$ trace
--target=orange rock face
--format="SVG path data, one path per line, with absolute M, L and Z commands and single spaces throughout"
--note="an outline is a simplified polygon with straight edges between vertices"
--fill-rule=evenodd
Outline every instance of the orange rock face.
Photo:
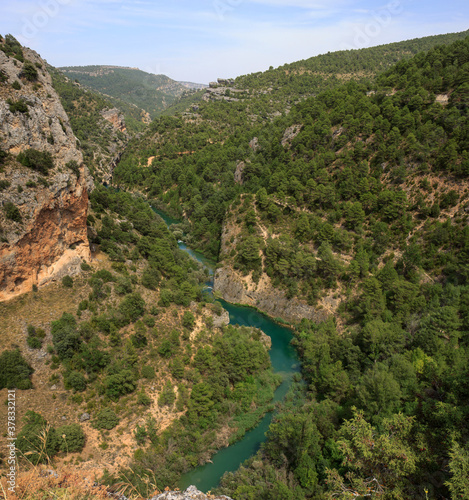
M 23 49 L 24 57 L 38 68 L 36 80 L 30 81 L 21 77 L 22 66 L 0 50 L 0 68 L 5 81 L 0 84 L 0 149 L 8 154 L 0 169 L 0 179 L 2 186 L 0 193 L 0 301 L 6 300 L 31 290 L 34 285 L 40 286 L 68 275 L 80 273 L 82 260 L 91 260 L 87 233 L 88 189 L 92 189 L 93 183 L 80 152 L 68 118 L 52 85 L 51 77 L 45 69 L 46 64 L 33 50 Z M 17 155 L 29 149 L 49 154 L 53 161 L 53 166 L 49 166 L 46 172 L 26 167 L 17 160 Z M 14 110 L 9 103 L 23 100 L 27 105 L 27 113 Z M 11 85 L 17 80 L 21 80 L 20 91 Z
M 124 119 L 120 112 L 117 108 L 113 108 L 113 109 L 105 111 L 101 113 L 104 119 L 105 119 L 111 123 L 115 129 L 119 130 L 122 132 L 126 131 L 126 127 Z
M 79 271 L 82 260 L 90 260 L 89 244 L 87 238 L 86 220 L 88 207 L 88 192 L 82 185 L 76 189 L 60 193 L 58 197 L 52 197 L 37 209 L 36 215 L 27 230 L 14 245 L 3 244 L 0 248 L 0 301 L 11 298 L 31 290 L 33 285 L 42 285 L 53 279 L 58 279 L 68 274 L 75 274 Z

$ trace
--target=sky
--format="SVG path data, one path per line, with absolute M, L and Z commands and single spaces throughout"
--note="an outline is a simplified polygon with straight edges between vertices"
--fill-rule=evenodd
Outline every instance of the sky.
M 137 67 L 153 74 L 164 74 L 176 80 L 201 83 L 261 71 L 330 51 L 356 49 L 430 35 L 463 31 L 469 28 L 469 2 L 465 0 L 389 0 L 382 3 L 378 0 L 174 0 L 19 0 L 0 0 L 0 35 L 11 33 L 24 45 L 33 49 L 55 67 L 66 66 L 104 64 Z

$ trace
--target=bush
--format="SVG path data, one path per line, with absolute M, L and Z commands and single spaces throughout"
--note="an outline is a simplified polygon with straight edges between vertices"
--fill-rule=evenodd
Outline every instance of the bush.
M 193 314 L 191 312 L 187 311 L 186 311 L 183 316 L 182 321 L 183 326 L 191 330 L 194 328 L 195 322 L 195 318 Z
M 16 222 L 22 222 L 22 217 L 20 212 L 18 208 L 11 202 L 6 202 L 3 207 L 5 214 L 6 218 L 12 220 Z
M 30 348 L 35 349 L 39 349 L 42 347 L 42 343 L 41 340 L 36 337 L 32 336 L 29 336 L 27 339 L 27 343 Z
M 149 289 L 153 290 L 157 290 L 161 277 L 159 271 L 151 266 L 147 266 L 143 272 L 141 282 L 143 286 Z
M 20 83 L 16 80 L 14 83 L 13 81 L 12 88 L 16 90 L 20 90 L 21 88 L 21 87 Z
M 126 296 L 119 306 L 120 311 L 127 320 L 134 322 L 145 313 L 145 302 L 139 293 L 135 292 Z
M 136 387 L 136 383 L 133 376 L 132 372 L 129 370 L 124 370 L 119 373 L 107 376 L 104 380 L 105 393 L 110 399 L 117 400 L 121 396 L 130 393 L 134 391 Z
M 93 274 L 92 278 L 94 278 L 101 279 L 104 283 L 109 282 L 116 282 L 117 278 L 109 271 L 105 269 L 102 269 Z
M 0 356 L 0 389 L 6 388 L 11 389 L 15 388 L 24 390 L 32 388 L 30 377 L 34 370 L 32 368 L 21 355 L 20 351 L 17 349 L 13 351 L 4 351 Z
M 56 430 L 59 442 L 60 451 L 65 452 L 71 453 L 76 452 L 80 452 L 83 448 L 85 444 L 85 436 L 84 432 L 79 424 L 75 423 L 74 424 L 66 425 L 60 427 Z
M 117 426 L 119 422 L 119 418 L 113 410 L 109 408 L 105 408 L 98 412 L 95 420 L 92 423 L 93 427 L 97 429 L 103 429 L 110 430 Z
M 147 327 L 152 328 L 154 327 L 156 322 L 154 318 L 151 316 L 147 315 L 142 318 L 143 323 L 147 326 Z
M 39 414 L 33 411 L 28 410 L 23 420 L 25 424 L 21 431 L 18 435 L 15 443 L 17 448 L 25 455 L 29 461 L 35 465 L 39 463 L 47 461 L 51 457 L 56 454 L 59 449 L 59 443 L 56 430 L 48 424 L 46 420 Z
M 21 164 L 27 167 L 37 171 L 43 175 L 47 175 L 50 169 L 54 168 L 52 156 L 49 152 L 45 151 L 41 151 L 34 149 L 30 148 L 18 154 L 17 159 Z
M 5 180 L 0 180 L 0 191 L 7 189 L 12 184 L 9 181 Z M 4 152 L 0 151 L 0 155 Z M 0 164 L 1 162 L 1 157 L 0 159 Z
M 27 61 L 24 64 L 23 69 L 20 76 L 24 76 L 28 81 L 36 81 L 38 77 L 38 73 L 36 68 L 35 67 L 31 62 Z
M 64 379 L 64 384 L 66 389 L 72 389 L 76 392 L 81 392 L 85 390 L 87 385 L 87 381 L 82 373 L 75 371 L 70 371 L 65 374 Z
M 24 114 L 28 114 L 28 108 L 29 110 L 27 103 L 23 100 L 14 101 L 10 99 L 6 99 L 9 106 L 9 110 L 12 114 L 13 113 L 19 112 Z
M 78 179 L 80 175 L 80 171 L 78 163 L 74 160 L 70 161 L 64 165 L 68 168 L 76 175 L 77 179 Z
M 81 266 L 81 270 L 86 271 L 90 271 L 92 269 L 90 265 L 88 263 L 84 262 L 82 262 L 80 268 Z
M 79 350 L 82 342 L 78 333 L 76 330 L 76 319 L 70 313 L 64 313 L 60 320 L 54 321 L 51 324 L 51 330 L 54 346 L 60 359 L 72 358 L 75 352 Z
M 71 288 L 73 287 L 73 279 L 71 276 L 67 275 L 62 278 L 62 284 L 64 287 Z
M 137 399 L 137 404 L 144 406 L 150 406 L 152 402 L 152 400 L 147 394 L 143 393 L 139 393 Z
M 150 379 L 154 379 L 156 375 L 153 367 L 148 365 L 146 365 L 142 367 L 141 371 L 141 375 L 143 378 Z

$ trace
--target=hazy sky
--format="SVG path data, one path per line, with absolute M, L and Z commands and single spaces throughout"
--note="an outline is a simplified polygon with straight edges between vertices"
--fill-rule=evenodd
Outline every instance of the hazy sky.
M 391 0 L 383 2 L 366 0 L 194 0 L 24 0 L 0 0 L 0 34 L 12 33 L 22 44 L 33 48 L 53 66 L 100 64 L 107 64 L 137 67 L 148 72 L 167 75 L 174 79 L 206 83 L 219 77 L 231 77 L 267 69 L 329 51 L 370 46 L 424 36 L 465 30 L 469 28 L 469 2 L 465 0 Z

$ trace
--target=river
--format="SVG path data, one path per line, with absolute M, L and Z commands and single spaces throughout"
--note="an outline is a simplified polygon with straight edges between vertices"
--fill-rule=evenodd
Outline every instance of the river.
M 274 394 L 274 402 L 283 400 L 291 384 L 293 375 L 300 371 L 300 364 L 296 352 L 290 343 L 292 339 L 292 334 L 291 330 L 277 323 L 265 315 L 249 307 L 236 305 L 220 300 L 223 307 L 228 311 L 230 318 L 230 324 L 248 326 L 259 328 L 271 338 L 272 344 L 269 354 L 274 372 L 281 375 L 283 381 Z M 206 492 L 217 486 L 224 473 L 237 470 L 242 463 L 256 453 L 265 439 L 265 434 L 268 429 L 273 416 L 272 412 L 266 414 L 257 426 L 246 433 L 242 439 L 232 445 L 217 452 L 212 458 L 212 462 L 196 468 L 183 475 L 178 485 L 182 489 L 194 484 L 199 490 Z M 207 269 L 211 278 L 207 284 L 210 290 L 213 283 L 213 278 L 215 263 L 206 258 L 201 254 L 190 249 L 182 242 L 178 242 L 179 248 L 187 252 Z M 174 219 L 159 210 L 153 209 L 165 222 L 169 226 L 180 221 Z

